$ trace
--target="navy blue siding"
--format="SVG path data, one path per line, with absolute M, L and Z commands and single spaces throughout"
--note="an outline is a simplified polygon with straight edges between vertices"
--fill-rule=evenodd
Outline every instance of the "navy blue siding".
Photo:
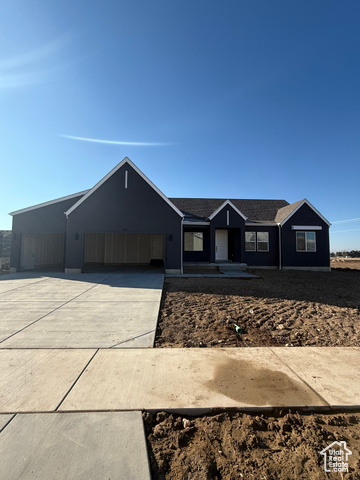
M 210 262 L 210 231 L 209 227 L 195 227 L 188 227 L 184 226 L 184 232 L 203 232 L 203 251 L 186 251 L 184 250 L 183 254 L 183 258 L 184 262 Z M 185 242 L 183 239 L 183 244 L 185 249 Z
M 241 262 L 244 257 L 244 242 L 241 241 L 245 226 L 245 220 L 229 205 L 225 205 L 223 209 L 211 220 L 210 227 L 210 261 L 215 263 L 215 229 L 228 229 L 229 247 L 229 260 L 236 262 Z M 229 211 L 229 225 L 227 225 L 227 211 Z M 234 257 L 230 258 L 231 254 Z
M 13 216 L 12 234 L 11 267 L 19 270 L 20 264 L 21 240 L 21 233 L 62 233 L 66 234 L 66 217 L 64 213 L 67 210 L 81 197 L 79 196 L 42 207 L 19 214 Z
M 279 266 L 279 245 L 278 241 L 279 237 L 279 230 L 277 226 L 264 226 L 262 227 L 246 226 L 245 231 L 252 232 L 269 232 L 269 252 L 260 252 L 256 251 L 252 252 L 246 251 L 245 253 L 244 262 L 251 266 Z M 244 235 L 244 244 L 245 242 L 245 233 Z
M 170 269 L 181 269 L 181 218 L 174 210 L 129 164 L 126 163 L 69 215 L 68 222 L 67 249 L 66 268 L 82 268 L 83 258 L 83 245 L 84 233 L 158 233 L 165 234 L 166 241 L 165 254 L 165 268 Z M 125 171 L 128 171 L 128 187 L 125 189 Z
M 282 249 L 283 255 L 282 262 L 283 266 L 308 267 L 330 267 L 329 227 L 306 203 L 282 226 Z M 316 252 L 296 252 L 296 231 L 291 229 L 291 225 L 316 226 L 322 226 L 322 231 L 316 231 Z

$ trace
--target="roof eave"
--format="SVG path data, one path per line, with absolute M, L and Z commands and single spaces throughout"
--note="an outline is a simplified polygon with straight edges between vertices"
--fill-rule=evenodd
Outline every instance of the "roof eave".
M 12 216 L 24 213 L 41 208 L 65 201 L 74 198 L 85 195 L 88 191 L 89 190 L 84 190 L 84 191 L 69 195 L 68 196 L 60 197 L 56 199 L 38 204 L 18 210 L 8 213 Z

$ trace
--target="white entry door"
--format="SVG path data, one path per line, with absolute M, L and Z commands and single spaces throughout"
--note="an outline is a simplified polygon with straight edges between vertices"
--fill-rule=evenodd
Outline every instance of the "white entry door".
M 215 241 L 216 245 L 215 250 L 215 257 L 216 261 L 219 261 L 228 260 L 228 230 L 215 230 Z

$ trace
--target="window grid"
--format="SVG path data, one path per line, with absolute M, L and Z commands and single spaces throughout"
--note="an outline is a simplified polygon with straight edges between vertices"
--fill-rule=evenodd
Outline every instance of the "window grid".
M 245 251 L 250 252 L 256 252 L 254 251 L 263 252 L 269 252 L 269 232 L 245 232 Z

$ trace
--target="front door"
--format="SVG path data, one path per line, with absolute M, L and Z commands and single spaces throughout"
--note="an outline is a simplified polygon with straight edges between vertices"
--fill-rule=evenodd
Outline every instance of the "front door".
M 215 230 L 215 260 L 218 261 L 227 261 L 228 259 L 228 230 Z

